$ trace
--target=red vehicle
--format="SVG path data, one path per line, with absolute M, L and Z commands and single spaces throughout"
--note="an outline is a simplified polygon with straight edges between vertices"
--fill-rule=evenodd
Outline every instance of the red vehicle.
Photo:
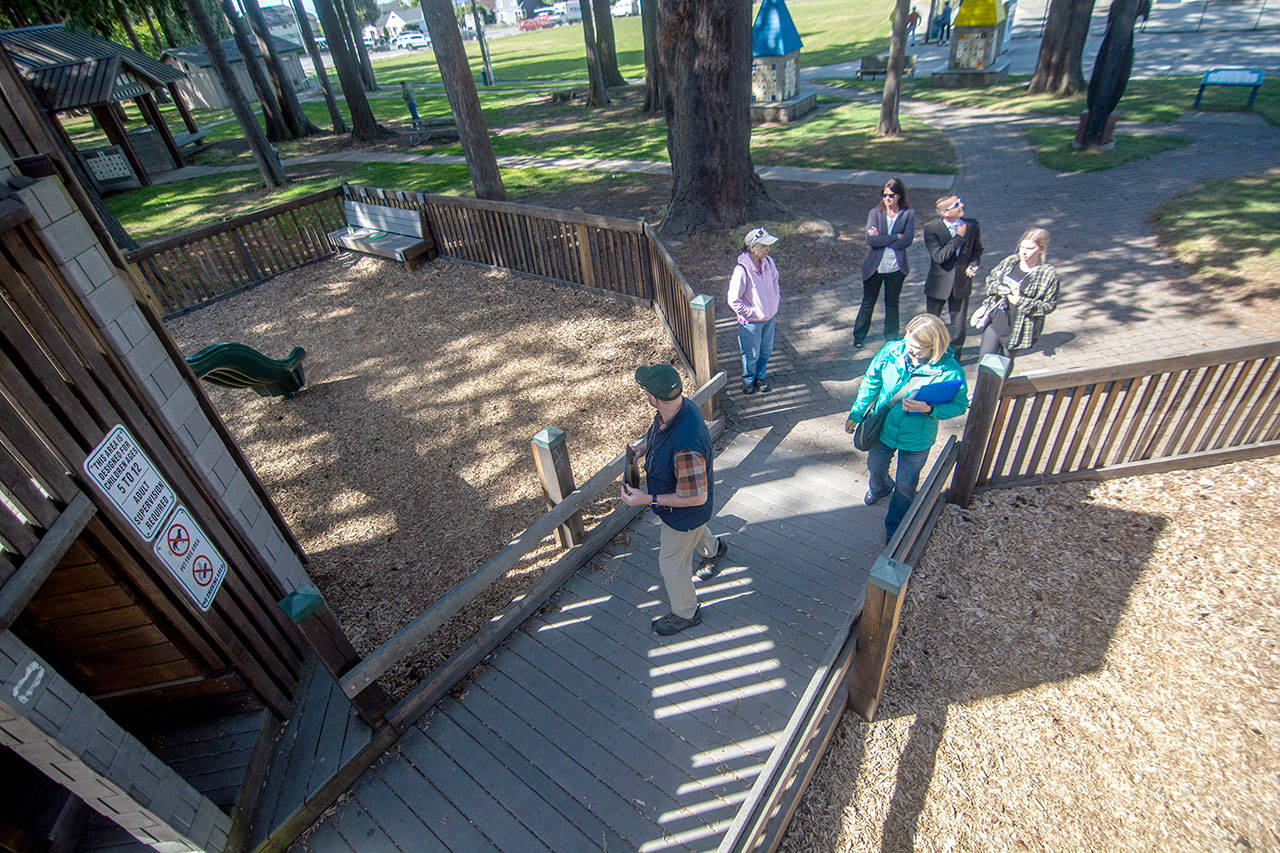
M 554 26 L 554 22 L 552 18 L 553 11 L 553 7 L 538 7 L 533 15 L 520 21 L 518 28 L 525 31 L 539 29 Z

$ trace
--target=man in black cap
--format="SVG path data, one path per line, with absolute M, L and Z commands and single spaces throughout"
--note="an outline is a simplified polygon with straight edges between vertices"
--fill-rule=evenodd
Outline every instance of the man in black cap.
M 692 579 L 694 553 L 702 557 L 701 579 L 716 575 L 718 559 L 726 552 L 726 545 L 709 532 L 707 524 L 713 512 L 713 457 L 711 441 L 704 418 L 697 406 L 683 397 L 680 375 L 667 363 L 638 368 L 634 376 L 657 413 L 636 455 L 645 456 L 646 492 L 622 483 L 622 500 L 633 507 L 648 504 L 662 522 L 659 561 L 671 611 L 652 622 L 653 631 L 667 637 L 700 623 L 701 617 Z

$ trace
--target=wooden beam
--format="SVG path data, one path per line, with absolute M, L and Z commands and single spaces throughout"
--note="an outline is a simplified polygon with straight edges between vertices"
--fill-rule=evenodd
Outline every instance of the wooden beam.
M 7 629 L 18 617 L 53 569 L 70 548 L 89 521 L 97 512 L 95 505 L 83 492 L 78 492 L 62 513 L 23 562 L 14 575 L 0 589 L 0 630 Z
M 115 110 L 108 106 L 98 105 L 91 107 L 91 111 L 110 142 L 121 147 L 137 178 L 142 186 L 149 186 L 151 182 L 150 177 Z
M 966 507 L 970 504 L 1001 398 L 1010 359 L 996 354 L 988 354 L 981 359 L 974 391 L 964 429 L 951 489 L 948 495 L 948 501 Z
M 162 116 L 151 92 L 149 92 L 135 100 L 148 124 L 152 126 L 160 136 L 173 161 L 175 169 L 182 168 L 185 164 L 184 158 L 178 145 Z

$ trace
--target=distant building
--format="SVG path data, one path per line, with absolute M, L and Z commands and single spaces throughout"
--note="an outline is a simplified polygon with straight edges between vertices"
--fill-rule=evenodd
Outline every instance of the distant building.
M 281 40 L 305 46 L 292 6 L 282 5 L 276 6 L 263 6 L 261 10 L 270 34 Z M 322 31 L 319 23 L 315 16 L 308 13 L 307 17 L 312 34 L 318 37 Z
M 229 106 L 229 102 L 212 68 L 212 64 L 202 45 L 197 43 L 166 50 L 161 57 L 161 61 L 185 73 L 187 78 L 177 84 L 185 99 L 194 107 L 202 109 L 220 109 Z M 285 76 L 294 91 L 303 91 L 309 86 L 300 61 L 303 50 L 299 44 L 275 38 L 274 46 L 281 59 Z M 240 53 L 233 38 L 221 40 L 222 49 L 226 54 L 241 91 L 248 101 L 256 103 L 257 97 Z M 258 54 L 256 43 L 253 51 Z

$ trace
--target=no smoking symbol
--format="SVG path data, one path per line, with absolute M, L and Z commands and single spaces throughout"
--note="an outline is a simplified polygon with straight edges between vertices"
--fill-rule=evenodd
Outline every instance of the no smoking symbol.
M 186 554 L 190 546 L 190 537 L 185 527 L 180 524 L 174 524 L 169 529 L 167 533 L 167 543 L 170 550 L 175 556 L 181 557 Z
M 214 571 L 211 561 L 206 557 L 202 555 L 196 558 L 192 566 L 192 572 L 195 582 L 201 586 L 207 586 L 213 581 Z

